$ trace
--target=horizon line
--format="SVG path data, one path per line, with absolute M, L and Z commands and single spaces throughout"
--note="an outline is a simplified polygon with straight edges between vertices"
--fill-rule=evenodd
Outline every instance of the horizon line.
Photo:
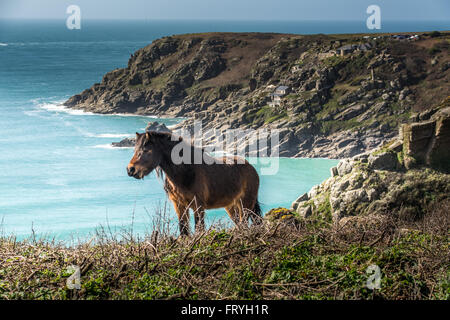
M 292 19 L 244 19 L 222 18 L 218 19 L 210 18 L 144 18 L 83 18 L 84 21 L 214 21 L 218 21 L 257 22 L 328 22 L 361 22 L 366 20 L 366 18 L 356 19 L 300 19 L 296 20 Z M 53 18 L 31 17 L 0 17 L 0 20 L 18 20 L 25 21 L 23 20 L 34 21 L 65 21 L 67 18 Z M 443 19 L 383 19 L 384 22 L 446 22 L 449 20 Z

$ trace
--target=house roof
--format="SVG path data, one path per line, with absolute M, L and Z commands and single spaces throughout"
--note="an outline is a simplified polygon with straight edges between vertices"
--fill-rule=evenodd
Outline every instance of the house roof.
M 354 49 L 353 45 L 345 45 L 341 47 L 336 50 L 352 50 Z
M 354 44 L 351 44 L 345 45 L 337 49 L 338 50 L 354 50 L 358 49 L 363 50 L 367 50 L 371 48 L 372 46 L 371 47 L 370 43 L 365 43 L 363 44 L 358 45 Z
M 276 90 L 285 90 L 289 88 L 288 86 L 278 86 Z

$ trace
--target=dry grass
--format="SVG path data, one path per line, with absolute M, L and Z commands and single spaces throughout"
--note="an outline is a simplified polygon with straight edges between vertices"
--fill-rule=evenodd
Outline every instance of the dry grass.
M 135 239 L 131 232 L 122 234 L 120 239 L 105 229 L 99 231 L 94 241 L 69 247 L 56 243 L 31 238 L 26 241 L 17 241 L 13 238 L 0 239 L 0 299 L 7 299 L 445 299 L 449 299 L 449 247 L 448 236 L 450 217 L 450 201 L 445 201 L 429 209 L 429 214 L 421 222 L 405 222 L 394 214 L 350 220 L 346 225 L 335 226 L 321 220 L 301 220 L 294 225 L 267 223 L 249 228 L 242 227 L 231 230 L 212 228 L 204 233 L 182 238 L 168 234 L 170 227 L 162 211 L 153 225 L 153 233 L 144 239 Z M 373 291 L 366 288 L 366 268 L 372 264 L 378 265 L 382 272 L 381 289 Z M 67 269 L 72 264 L 81 268 L 81 290 L 67 289 L 66 282 L 69 276 Z

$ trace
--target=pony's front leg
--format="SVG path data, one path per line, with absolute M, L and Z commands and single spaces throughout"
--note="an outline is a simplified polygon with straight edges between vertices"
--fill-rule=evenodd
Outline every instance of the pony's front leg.
M 196 232 L 202 232 L 205 230 L 205 226 L 204 219 L 205 213 L 204 209 L 200 208 L 197 208 L 194 213 L 195 229 Z
M 188 236 L 190 227 L 189 226 L 189 207 L 174 203 L 175 210 L 177 214 L 179 221 L 179 225 L 180 235 L 184 236 Z

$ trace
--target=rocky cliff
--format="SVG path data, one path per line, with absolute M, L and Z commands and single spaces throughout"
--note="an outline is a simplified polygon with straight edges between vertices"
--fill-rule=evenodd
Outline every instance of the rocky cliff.
M 418 41 L 395 41 L 388 35 L 316 35 L 308 36 L 283 34 L 239 33 L 208 33 L 167 37 L 157 40 L 132 55 L 126 68 L 112 71 L 106 74 L 102 81 L 65 102 L 65 106 L 101 113 L 129 113 L 188 118 L 178 127 L 191 128 L 194 119 L 202 120 L 204 126 L 224 131 L 230 128 L 280 128 L 280 152 L 281 156 L 345 158 L 373 149 L 396 136 L 398 124 L 414 121 L 415 113 L 431 108 L 448 95 L 450 71 L 449 45 L 450 33 L 421 34 Z M 270 105 L 270 96 L 280 84 L 290 89 L 275 106 Z M 350 44 L 359 49 L 344 55 L 339 54 L 341 46 Z
M 396 213 L 408 219 L 415 219 L 420 218 L 431 203 L 440 201 L 448 198 L 450 193 L 450 99 L 446 99 L 448 106 L 441 109 L 428 111 L 418 114 L 418 118 L 428 120 L 403 125 L 397 138 L 370 152 L 361 154 L 350 158 L 341 160 L 336 167 L 331 169 L 331 178 L 312 188 L 309 192 L 302 195 L 293 203 L 291 210 L 302 217 L 307 217 L 313 215 L 323 216 L 336 222 L 345 222 L 354 218 L 361 219 L 361 216 Z

